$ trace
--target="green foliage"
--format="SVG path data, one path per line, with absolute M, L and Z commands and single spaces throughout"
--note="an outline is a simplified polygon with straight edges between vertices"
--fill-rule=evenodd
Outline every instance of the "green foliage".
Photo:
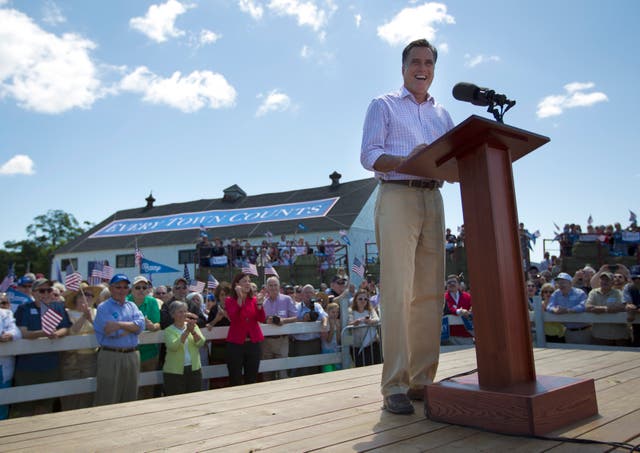
M 0 250 L 0 274 L 5 275 L 11 262 L 15 262 L 15 270 L 17 275 L 21 275 L 28 271 L 48 275 L 50 268 L 51 256 L 56 249 L 79 236 L 93 225 L 88 222 L 84 222 L 82 227 L 74 216 L 61 210 L 50 210 L 45 214 L 34 217 L 33 223 L 26 228 L 28 238 L 16 241 L 5 241 L 4 246 L 5 250 Z

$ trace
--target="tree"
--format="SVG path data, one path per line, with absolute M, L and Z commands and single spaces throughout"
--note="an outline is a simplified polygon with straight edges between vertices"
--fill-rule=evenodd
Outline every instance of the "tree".
M 0 270 L 6 271 L 10 262 L 15 263 L 16 274 L 20 275 L 28 270 L 37 273 L 49 274 L 52 253 L 58 248 L 82 234 L 93 225 L 89 222 L 84 222 L 82 227 L 74 216 L 61 210 L 50 210 L 45 214 L 40 215 L 34 218 L 34 222 L 26 228 L 28 239 L 4 242 L 4 250 L 0 250 Z
M 60 210 L 50 210 L 45 214 L 34 217 L 34 223 L 27 226 L 26 230 L 29 237 L 40 246 L 47 248 L 49 252 L 53 252 L 57 248 L 72 240 L 80 235 L 85 231 L 73 215 Z

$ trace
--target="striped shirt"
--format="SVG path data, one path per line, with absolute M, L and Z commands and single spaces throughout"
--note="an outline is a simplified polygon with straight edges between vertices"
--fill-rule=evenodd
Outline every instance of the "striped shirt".
M 403 86 L 401 90 L 384 95 L 374 99 L 369 106 L 364 123 L 361 151 L 361 162 L 364 168 L 375 172 L 376 179 L 421 179 L 421 178 L 392 171 L 385 173 L 378 172 L 373 169 L 374 163 L 383 153 L 395 156 L 406 156 L 419 144 L 430 144 L 455 126 L 448 112 L 430 96 L 425 102 L 418 104 L 413 95 Z

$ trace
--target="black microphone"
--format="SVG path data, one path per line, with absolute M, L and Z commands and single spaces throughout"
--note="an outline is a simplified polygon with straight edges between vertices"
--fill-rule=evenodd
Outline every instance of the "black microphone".
M 458 100 L 471 103 L 480 106 L 489 106 L 495 98 L 495 91 L 483 87 L 479 87 L 473 84 L 464 82 L 459 82 L 453 88 L 452 93 L 454 98 Z

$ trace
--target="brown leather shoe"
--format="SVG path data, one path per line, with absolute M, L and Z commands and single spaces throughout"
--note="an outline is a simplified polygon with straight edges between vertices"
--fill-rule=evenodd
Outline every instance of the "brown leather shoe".
M 389 412 L 394 414 L 409 415 L 414 413 L 414 408 L 406 394 L 394 394 L 384 397 L 384 404 L 383 408 Z
M 410 388 L 407 393 L 407 396 L 410 400 L 415 401 L 424 401 L 424 396 L 425 388 L 426 387 L 422 386 L 420 387 Z

